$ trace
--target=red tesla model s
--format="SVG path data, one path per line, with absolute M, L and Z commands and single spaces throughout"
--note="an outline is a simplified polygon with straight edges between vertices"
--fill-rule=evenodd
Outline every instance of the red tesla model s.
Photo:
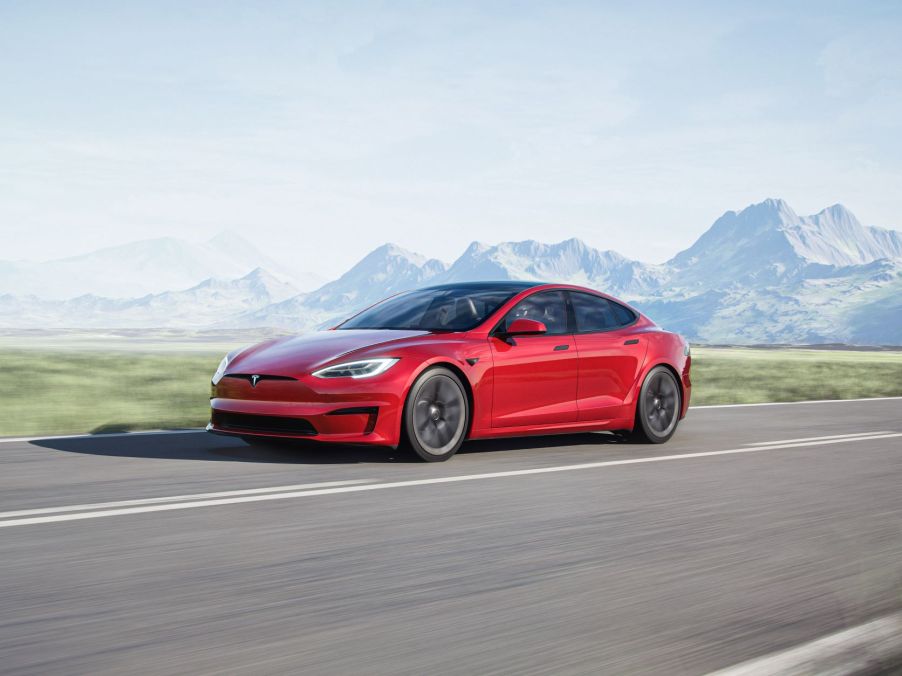
M 239 436 L 250 442 L 278 438 L 311 438 L 325 442 L 409 446 L 423 461 L 447 461 L 466 439 L 597 430 L 629 431 L 650 443 L 667 442 L 687 410 L 690 396 L 690 346 L 680 336 L 663 330 L 636 310 L 604 294 L 575 286 L 507 281 L 449 284 L 406 292 L 381 301 L 330 330 L 276 339 L 227 354 L 212 379 L 210 432 Z

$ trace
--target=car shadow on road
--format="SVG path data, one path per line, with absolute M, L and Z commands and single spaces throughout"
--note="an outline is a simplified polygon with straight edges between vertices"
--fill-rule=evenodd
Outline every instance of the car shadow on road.
M 132 458 L 288 464 L 338 464 L 419 462 L 406 450 L 380 447 L 323 444 L 307 441 L 252 445 L 238 439 L 187 431 L 182 433 L 119 435 L 104 435 L 36 440 L 29 442 L 33 446 L 71 453 L 113 457 L 128 457 Z M 608 433 L 581 433 L 577 434 L 468 441 L 458 454 L 473 454 L 507 452 L 532 449 L 630 443 L 627 438 Z

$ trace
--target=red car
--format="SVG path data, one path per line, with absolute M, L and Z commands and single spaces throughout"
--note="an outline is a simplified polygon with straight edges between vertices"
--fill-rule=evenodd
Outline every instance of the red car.
M 409 446 L 423 461 L 447 461 L 466 439 L 600 430 L 629 431 L 651 443 L 667 442 L 688 409 L 690 390 L 690 347 L 680 336 L 663 330 L 636 310 L 604 294 L 575 286 L 507 281 L 451 284 L 405 292 L 379 302 L 330 330 L 272 340 L 227 354 L 213 377 L 210 432 L 239 436 L 250 442 L 278 438 L 312 438 L 325 442 Z

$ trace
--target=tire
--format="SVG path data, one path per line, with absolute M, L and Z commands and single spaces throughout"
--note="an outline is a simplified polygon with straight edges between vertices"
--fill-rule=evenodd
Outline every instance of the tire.
M 664 366 L 657 366 L 648 373 L 641 387 L 636 408 L 636 417 L 633 435 L 637 440 L 655 444 L 667 442 L 674 434 L 678 425 L 681 409 L 681 391 L 676 378 L 670 370 Z
M 419 376 L 410 390 L 405 404 L 403 421 L 406 443 L 416 456 L 423 461 L 432 462 L 446 461 L 458 451 L 466 436 L 470 414 L 466 391 L 458 376 L 447 368 L 438 367 L 427 370 Z

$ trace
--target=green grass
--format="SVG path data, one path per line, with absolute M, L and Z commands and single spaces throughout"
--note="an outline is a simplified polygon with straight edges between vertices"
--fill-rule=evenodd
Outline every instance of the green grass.
M 222 353 L 142 353 L 82 351 L 2 350 L 0 358 L 0 436 L 22 436 L 169 428 L 196 427 L 206 424 L 209 418 L 210 378 L 221 358 Z
M 169 345 L 164 353 L 120 350 L 5 347 L 0 351 L 0 436 L 23 436 L 168 428 L 199 427 L 208 421 L 209 379 L 223 353 L 194 345 L 188 350 Z M 835 351 L 786 349 L 694 348 L 693 353 L 693 404 L 737 403 L 887 396 L 902 396 L 902 352 Z
M 839 399 L 892 396 L 902 396 L 902 352 L 793 349 L 711 348 L 693 348 L 692 375 L 693 386 L 692 403 L 696 405 L 710 404 Z

